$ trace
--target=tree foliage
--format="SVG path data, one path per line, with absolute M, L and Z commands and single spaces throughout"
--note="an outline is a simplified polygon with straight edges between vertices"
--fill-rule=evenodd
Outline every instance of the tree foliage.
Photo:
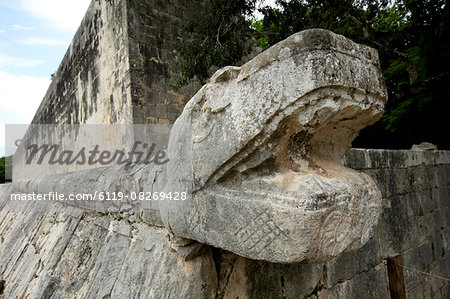
M 8 168 L 8 173 L 11 173 L 12 165 L 12 156 L 7 156 L 9 157 L 1 157 L 0 160 L 0 184 L 6 183 L 4 182 L 6 181 L 5 178 L 6 171 Z
M 195 76 L 202 82 L 209 78 L 211 68 L 234 64 L 252 49 L 248 41 L 251 36 L 249 30 L 251 23 L 247 17 L 253 10 L 255 5 L 255 0 L 208 0 L 205 9 L 194 19 L 188 22 L 183 28 L 187 37 L 185 41 L 178 44 L 177 51 L 183 59 L 179 64 L 179 69 L 181 73 L 181 77 L 175 82 L 174 87 L 178 87 L 187 83 L 187 81 Z
M 364 0 L 290 0 L 277 0 L 278 8 L 264 7 L 259 10 L 265 16 L 260 20 L 248 21 L 249 12 L 255 8 L 255 0 L 208 0 L 209 11 L 190 23 L 185 32 L 192 34 L 191 38 L 180 44 L 179 50 L 182 60 L 180 67 L 184 82 L 195 76 L 203 80 L 209 77 L 211 66 L 221 67 L 235 63 L 249 50 L 247 41 L 250 35 L 254 37 L 260 47 L 264 49 L 296 32 L 310 28 L 324 28 L 375 48 L 379 51 L 382 68 L 389 94 L 389 98 L 383 118 L 373 126 L 364 130 L 354 143 L 355 146 L 378 148 L 409 148 L 412 144 L 427 141 L 437 144 L 441 148 L 450 149 L 450 141 L 445 132 L 449 125 L 446 119 L 449 108 L 449 95 L 450 83 L 448 69 L 450 64 L 449 35 L 449 9 L 445 0 L 380 0 L 376 1 Z
M 5 157 L 1 157 L 0 160 L 0 184 L 5 183 Z

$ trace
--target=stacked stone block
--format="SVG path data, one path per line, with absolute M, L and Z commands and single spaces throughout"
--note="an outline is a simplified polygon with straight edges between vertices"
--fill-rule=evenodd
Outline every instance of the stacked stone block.
M 110 123 L 163 124 L 173 123 L 181 112 L 185 104 L 200 86 L 195 82 L 175 92 L 171 85 L 179 75 L 176 66 L 178 58 L 175 52 L 175 44 L 181 41 L 181 33 L 183 25 L 202 9 L 203 1 L 171 1 L 121 0 L 106 3 L 106 1 L 92 2 L 59 67 L 53 77 L 52 82 L 32 122 L 36 124 L 77 124 L 81 123 L 110 124 Z

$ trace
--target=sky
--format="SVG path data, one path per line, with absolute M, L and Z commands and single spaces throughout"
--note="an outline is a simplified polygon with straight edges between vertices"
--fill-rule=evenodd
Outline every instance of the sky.
M 0 0 L 0 157 L 4 155 L 4 124 L 26 124 L 30 123 L 49 86 L 51 76 L 57 69 L 90 3 L 90 0 Z
M 5 124 L 29 124 L 45 94 L 51 81 L 51 74 L 56 71 L 78 27 L 82 20 L 91 0 L 0 0 L 0 158 L 5 154 Z M 266 4 L 273 5 L 275 0 L 261 0 L 259 6 Z

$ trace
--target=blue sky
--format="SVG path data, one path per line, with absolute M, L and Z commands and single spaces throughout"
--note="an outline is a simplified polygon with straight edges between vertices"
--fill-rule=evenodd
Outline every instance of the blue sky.
M 25 124 L 30 123 L 50 83 L 50 77 L 57 69 L 90 3 L 90 0 L 0 0 L 0 156 L 4 155 L 4 124 Z
M 0 0 L 0 157 L 4 155 L 5 128 L 4 124 L 26 124 L 30 123 L 50 83 L 51 74 L 56 71 L 91 1 L 90 0 Z M 261 0 L 259 5 L 269 4 L 273 6 L 274 0 Z

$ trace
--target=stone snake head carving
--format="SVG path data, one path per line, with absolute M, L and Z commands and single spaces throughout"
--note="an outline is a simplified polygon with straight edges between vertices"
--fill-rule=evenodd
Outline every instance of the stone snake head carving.
M 188 103 L 176 123 L 169 140 L 171 159 L 162 184 L 188 184 L 192 191 L 192 200 L 176 207 L 162 206 L 161 213 L 164 224 L 174 235 L 195 240 L 228 250 L 248 258 L 284 263 L 301 262 L 323 262 L 345 251 L 359 248 L 369 239 L 380 214 L 382 199 L 376 184 L 369 176 L 342 166 L 340 160 L 362 128 L 372 124 L 381 117 L 387 96 L 376 51 L 328 31 L 319 29 L 312 29 L 295 34 L 262 53 L 241 67 L 226 67 L 217 71 L 209 82 Z M 189 172 L 179 171 L 179 163 L 189 163 Z M 193 157 L 186 160 L 188 149 Z

